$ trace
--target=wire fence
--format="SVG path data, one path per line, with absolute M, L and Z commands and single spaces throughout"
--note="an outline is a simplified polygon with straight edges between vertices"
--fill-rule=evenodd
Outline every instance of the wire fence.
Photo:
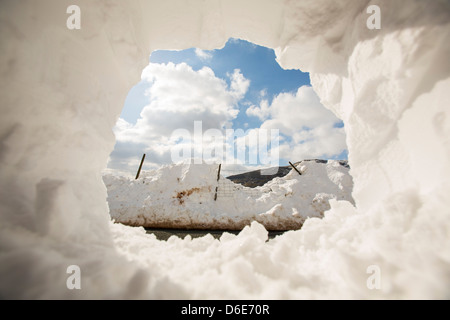
M 235 183 L 230 180 L 221 177 L 218 182 L 217 197 L 218 198 L 232 198 L 236 195 L 238 194 L 242 195 L 243 194 L 246 196 L 255 197 L 261 194 L 261 190 L 253 188 L 245 187 L 239 184 Z

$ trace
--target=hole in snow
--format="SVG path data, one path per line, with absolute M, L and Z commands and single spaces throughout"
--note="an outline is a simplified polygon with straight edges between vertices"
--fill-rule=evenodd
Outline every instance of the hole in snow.
M 147 67 L 143 70 L 141 81 L 129 92 L 124 108 L 115 128 L 116 145 L 110 156 L 105 182 L 108 189 L 108 199 L 111 215 L 116 221 L 129 225 L 162 228 L 182 228 L 240 230 L 254 220 L 261 222 L 269 230 L 299 229 L 307 217 L 321 217 L 328 208 L 330 199 L 351 200 L 352 181 L 346 164 L 347 152 L 343 123 L 321 104 L 310 83 L 309 74 L 296 70 L 284 70 L 276 63 L 274 50 L 237 39 L 230 39 L 222 49 L 212 50 L 191 49 L 180 51 L 154 51 Z M 143 154 L 146 155 L 138 180 L 134 180 Z M 299 171 L 294 171 L 289 163 L 293 163 Z
M 81 1 L 81 29 L 67 30 L 66 1 L 44 1 L 30 7 L 31 1 L 0 1 L 2 116 L 0 130 L 0 297 L 10 299 L 76 298 L 215 299 L 269 299 L 340 298 L 349 299 L 448 298 L 450 285 L 449 199 L 450 151 L 448 36 L 450 13 L 448 1 L 380 1 L 380 6 L 366 1 L 112 1 Z M 357 209 L 346 202 L 332 202 L 332 209 L 325 219 L 309 219 L 300 232 L 289 232 L 266 244 L 267 231 L 256 222 L 236 236 L 224 232 L 220 242 L 208 237 L 185 241 L 176 237 L 160 242 L 140 229 L 109 223 L 104 186 L 98 177 L 111 143 L 110 129 L 117 111 L 115 104 L 124 98 L 123 87 L 143 53 L 140 48 L 179 47 L 201 43 L 213 47 L 226 34 L 242 35 L 278 48 L 283 66 L 303 66 L 315 72 L 313 79 L 319 94 L 345 118 L 351 148 Z M 224 188 L 217 182 L 218 164 L 173 166 L 151 173 L 151 165 L 169 161 L 163 147 L 175 144 L 192 145 L 180 136 L 169 139 L 172 128 L 194 130 L 196 121 L 202 121 L 202 129 L 253 128 L 280 129 L 280 158 L 294 163 L 303 157 L 295 152 L 311 138 L 300 119 L 311 115 L 294 106 L 285 113 L 284 104 L 274 108 L 275 94 L 251 89 L 267 80 L 280 81 L 276 76 L 252 77 L 245 67 L 256 64 L 256 59 L 220 73 L 212 67 L 194 66 L 192 61 L 172 61 L 171 69 L 185 72 L 177 78 L 172 77 L 167 63 L 145 78 L 153 84 L 145 103 L 156 107 L 142 111 L 142 120 L 118 122 L 118 143 L 124 144 L 111 155 L 110 169 L 117 171 L 122 160 L 130 180 L 106 176 L 111 206 L 119 217 L 135 216 L 138 224 L 177 212 L 175 221 L 194 220 L 199 216 L 230 223 L 236 217 L 258 212 L 265 222 L 304 214 L 303 207 L 293 204 L 292 199 L 318 206 L 327 202 L 327 192 L 310 190 L 307 180 L 320 175 L 345 190 L 343 166 L 333 161 L 325 165 L 311 160 L 296 166 L 301 174 L 291 171 L 289 179 L 262 187 L 259 198 L 236 191 L 231 198 L 213 197 Z M 191 50 L 192 58 L 213 62 L 219 51 Z M 143 152 L 148 153 L 140 180 L 132 181 Z M 301 84 L 284 91 L 285 102 L 294 101 Z M 194 88 L 197 78 L 181 81 L 194 74 L 215 80 Z M 131 197 L 136 195 L 135 210 L 127 211 Z M 194 116 L 181 107 L 188 101 Z M 127 152 L 132 152 L 135 163 L 128 164 Z M 215 89 L 206 99 L 200 92 Z M 372 28 L 376 20 L 381 21 L 381 29 Z M 309 190 L 315 197 L 302 199 Z M 316 132 L 328 133 L 330 125 Z M 183 204 L 175 206 L 182 192 Z M 231 206 L 234 215 L 224 215 Z M 223 176 L 229 167 L 223 164 Z M 188 192 L 196 187 L 202 192 Z M 214 123 L 213 116 L 223 117 Z

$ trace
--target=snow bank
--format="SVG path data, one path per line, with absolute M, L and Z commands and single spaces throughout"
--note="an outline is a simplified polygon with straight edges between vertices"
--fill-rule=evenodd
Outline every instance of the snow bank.
M 299 229 L 307 217 L 322 217 L 325 211 L 330 209 L 329 199 L 353 201 L 351 194 L 353 183 L 347 168 L 334 161 L 326 163 L 317 163 L 313 161 L 304 161 L 297 165 L 303 174 L 292 171 L 282 178 L 275 178 L 261 187 L 247 188 L 222 177 L 217 181 L 218 166 L 205 164 L 200 165 L 190 164 L 169 165 L 155 171 L 143 172 L 138 180 L 106 174 L 104 179 L 108 192 L 108 200 L 111 216 L 117 222 L 133 226 L 174 228 L 241 230 L 253 221 L 260 222 L 267 230 L 286 230 Z
M 448 298 L 450 294 L 450 184 L 450 124 L 449 120 L 450 50 L 450 10 L 448 1 L 325 1 L 144 1 L 77 1 L 82 13 L 81 30 L 69 30 L 66 26 L 68 0 L 23 1 L 3 0 L 0 4 L 0 91 L 0 297 L 5 298 L 177 298 Z M 111 224 L 106 200 L 107 194 L 101 175 L 114 144 L 113 127 L 119 115 L 128 90 L 137 82 L 152 50 L 190 48 L 212 49 L 222 47 L 230 36 L 240 38 L 275 49 L 281 66 L 310 72 L 313 86 L 324 104 L 344 120 L 356 207 L 347 202 L 333 200 L 323 219 L 308 219 L 300 231 L 291 232 L 266 243 L 264 239 L 265 231 L 255 222 L 238 236 L 225 235 L 220 241 L 210 238 L 157 241 L 142 230 Z M 81 290 L 67 290 L 67 266 L 77 264 L 82 270 Z M 381 12 L 381 30 L 370 30 L 366 27 L 367 7 L 372 4 L 379 5 Z M 380 285 L 371 286 L 374 276 Z

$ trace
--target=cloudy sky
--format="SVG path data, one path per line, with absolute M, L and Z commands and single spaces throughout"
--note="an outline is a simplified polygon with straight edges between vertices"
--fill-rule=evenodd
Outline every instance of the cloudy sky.
M 141 80 L 129 93 L 121 115 L 114 130 L 117 142 L 109 160 L 108 169 L 132 176 L 136 173 L 142 154 L 147 154 L 143 170 L 156 169 L 162 165 L 192 158 L 210 163 L 222 163 L 225 173 L 230 174 L 273 165 L 286 165 L 288 161 L 294 162 L 309 158 L 346 159 L 347 155 L 343 125 L 332 113 L 323 107 L 310 85 L 309 74 L 296 70 L 283 70 L 275 60 L 274 50 L 231 38 L 223 49 L 208 51 L 193 49 L 178 51 L 154 51 L 150 57 L 149 65 L 143 70 Z

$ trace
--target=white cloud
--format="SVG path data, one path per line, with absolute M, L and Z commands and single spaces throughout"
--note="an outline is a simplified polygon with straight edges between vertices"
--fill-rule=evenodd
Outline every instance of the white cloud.
M 212 59 L 212 53 L 196 48 L 195 51 L 196 56 L 202 60 L 205 61 Z
M 239 69 L 235 69 L 232 75 L 228 74 L 228 75 L 231 80 L 231 84 L 230 86 L 234 94 L 235 98 L 239 100 L 243 98 L 248 90 L 248 89 L 250 85 L 250 80 L 249 80 L 244 77 Z
M 267 89 L 261 89 L 259 93 L 261 98 L 265 98 L 267 95 Z
M 143 70 L 142 78 L 148 81 L 151 85 L 147 92 L 149 103 L 141 112 L 141 117 L 133 127 L 125 126 L 122 121 L 119 125 L 123 128 L 116 139 L 121 140 L 129 140 L 143 142 L 154 138 L 169 137 L 175 129 L 184 128 L 192 132 L 194 121 L 202 120 L 203 130 L 214 128 L 220 129 L 230 124 L 238 113 L 237 102 L 241 99 L 243 90 L 248 90 L 248 85 L 245 89 L 240 83 L 246 80 L 239 72 L 234 74 L 229 88 L 224 80 L 216 77 L 210 68 L 205 67 L 195 72 L 191 67 L 184 63 L 176 65 L 172 63 L 166 64 L 151 64 Z
M 258 118 L 262 121 L 263 121 L 269 118 L 270 114 L 270 109 L 268 101 L 264 99 L 260 102 L 260 106 L 251 105 L 248 109 L 247 107 L 246 114 L 249 116 L 253 116 Z
M 335 127 L 341 121 L 330 111 L 325 108 L 312 88 L 308 86 L 301 86 L 295 94 L 289 93 L 282 93 L 274 98 L 270 106 L 267 100 L 263 99 L 259 106 L 252 106 L 245 112 L 250 116 L 255 116 L 264 121 L 261 126 L 261 129 L 279 129 L 281 134 L 291 138 L 280 143 L 280 157 L 286 159 L 291 159 L 295 161 L 301 160 L 306 158 L 327 157 L 331 157 L 339 154 L 346 149 L 345 136 L 345 132 L 343 128 Z
M 158 64 L 150 63 L 142 73 L 142 79 L 148 81 L 150 87 L 146 93 L 149 99 L 149 104 L 141 111 L 141 116 L 134 126 L 120 118 L 114 130 L 118 142 L 114 151 L 111 156 L 110 167 L 115 164 L 123 168 L 127 161 L 127 153 L 120 150 L 127 150 L 135 152 L 129 156 L 134 162 L 137 154 L 148 153 L 146 163 L 171 163 L 171 148 L 179 142 L 170 139 L 173 132 L 178 129 L 184 129 L 193 134 L 195 121 L 201 121 L 202 131 L 210 129 L 223 129 L 231 126 L 233 120 L 239 112 L 237 104 L 245 95 L 251 82 L 245 78 L 237 68 L 230 76 L 230 86 L 226 81 L 215 76 L 214 72 L 207 66 L 195 72 L 188 64 Z

